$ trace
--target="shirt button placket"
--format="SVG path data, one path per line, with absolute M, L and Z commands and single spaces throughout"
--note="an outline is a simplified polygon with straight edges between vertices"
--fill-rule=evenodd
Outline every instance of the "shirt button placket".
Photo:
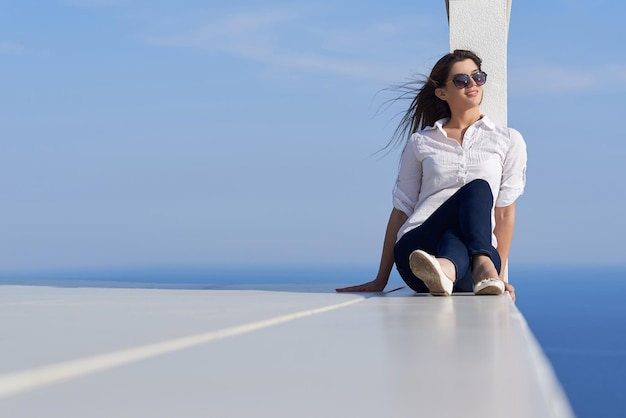
M 466 163 L 466 159 L 464 150 L 462 146 L 458 146 L 458 153 L 459 157 L 458 162 L 458 179 L 461 184 L 465 184 L 467 179 Z

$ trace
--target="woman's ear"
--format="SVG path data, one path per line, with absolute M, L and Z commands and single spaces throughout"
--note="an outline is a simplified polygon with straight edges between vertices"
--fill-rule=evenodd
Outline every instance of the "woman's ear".
M 435 91 L 435 95 L 440 99 L 443 101 L 446 101 L 447 97 L 446 92 L 443 88 L 436 88 Z

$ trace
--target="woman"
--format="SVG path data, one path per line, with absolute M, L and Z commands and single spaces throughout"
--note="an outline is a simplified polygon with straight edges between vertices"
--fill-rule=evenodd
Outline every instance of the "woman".
M 515 202 L 525 189 L 526 145 L 520 133 L 515 130 L 498 126 L 479 110 L 487 75 L 481 69 L 482 60 L 471 51 L 455 50 L 438 61 L 421 87 L 403 119 L 397 132 L 410 132 L 402 156 L 399 172 L 393 193 L 393 208 L 388 222 L 378 274 L 372 282 L 336 290 L 340 292 L 379 292 L 385 288 L 394 263 L 403 279 L 415 292 L 449 296 L 453 291 L 471 291 L 480 295 L 498 295 L 507 290 L 515 301 L 514 287 L 504 280 L 515 220 Z

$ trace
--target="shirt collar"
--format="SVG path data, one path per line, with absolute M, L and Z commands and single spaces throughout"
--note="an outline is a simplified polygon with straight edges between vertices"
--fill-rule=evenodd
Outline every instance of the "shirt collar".
M 476 122 L 477 125 L 482 125 L 486 128 L 493 131 L 496 127 L 495 123 L 486 115 L 482 115 L 481 119 Z M 424 130 L 438 130 L 445 134 L 443 126 L 450 118 L 443 118 L 435 122 L 433 126 L 426 127 Z
M 443 125 L 450 119 L 448 118 L 442 118 L 434 123 L 433 126 L 429 126 L 423 129 L 426 131 L 431 130 L 436 130 L 444 134 L 445 136 L 445 130 L 444 132 Z
M 482 123 L 486 128 L 490 130 L 494 130 L 496 129 L 496 125 L 495 124 L 488 116 L 484 115 L 482 115 L 482 117 L 477 123 Z

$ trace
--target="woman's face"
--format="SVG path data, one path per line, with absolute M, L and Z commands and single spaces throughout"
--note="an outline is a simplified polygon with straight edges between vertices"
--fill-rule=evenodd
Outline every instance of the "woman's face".
M 472 75 L 480 70 L 473 60 L 468 59 L 462 61 L 456 62 L 452 67 L 447 77 L 445 86 L 440 88 L 436 89 L 436 93 L 439 98 L 447 102 L 452 112 L 458 111 L 462 111 L 479 106 L 482 100 L 483 90 L 483 86 L 478 86 L 473 79 L 469 76 L 469 82 L 465 88 L 457 88 L 451 80 L 458 74 Z

